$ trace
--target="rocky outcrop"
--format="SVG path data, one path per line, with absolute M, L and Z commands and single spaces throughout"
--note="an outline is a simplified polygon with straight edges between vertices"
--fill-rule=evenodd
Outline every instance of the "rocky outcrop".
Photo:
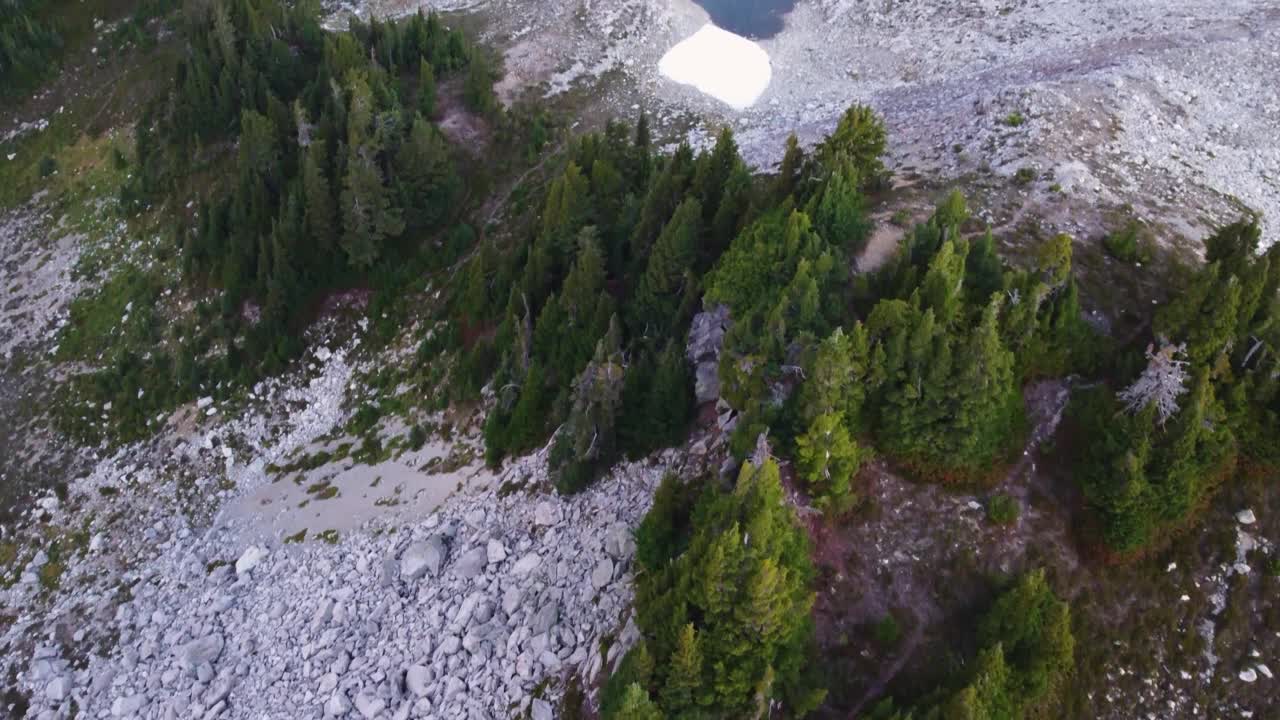
M 695 378 L 695 394 L 698 405 L 716 401 L 720 395 L 720 380 L 718 374 L 719 358 L 725 334 L 730 325 L 729 310 L 726 305 L 718 305 L 694 316 L 690 329 L 686 349 L 686 357 L 693 366 Z

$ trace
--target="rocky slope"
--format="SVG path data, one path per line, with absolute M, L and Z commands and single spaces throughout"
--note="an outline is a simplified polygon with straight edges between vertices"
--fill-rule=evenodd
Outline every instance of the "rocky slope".
M 420 6 L 467 14 L 487 29 L 486 40 L 504 48 L 507 97 L 532 84 L 551 97 L 565 96 L 577 112 L 601 118 L 648 108 L 663 127 L 709 142 L 722 122 L 734 127 L 746 158 L 764 168 L 778 161 L 790 132 L 811 143 L 824 136 L 851 102 L 868 103 L 887 118 L 896 168 L 945 183 L 980 178 L 1012 179 L 1019 171 L 1034 173 L 1033 200 L 1069 206 L 1071 213 L 1045 213 L 1047 223 L 1097 232 L 1099 208 L 1132 206 L 1140 217 L 1161 223 L 1169 236 L 1198 240 L 1207 228 L 1248 208 L 1272 219 L 1280 214 L 1280 152 L 1271 140 L 1280 132 L 1280 96 L 1270 79 L 1280 75 L 1280 8 L 1251 0 L 1081 3 L 1073 0 L 1002 2 L 817 0 L 797 3 L 780 35 L 759 42 L 772 58 L 773 81 L 754 107 L 738 111 L 660 76 L 657 59 L 708 21 L 706 13 L 690 0 L 594 0 L 582 3 L 512 0 L 371 0 L 338 4 L 343 12 L 406 13 Z

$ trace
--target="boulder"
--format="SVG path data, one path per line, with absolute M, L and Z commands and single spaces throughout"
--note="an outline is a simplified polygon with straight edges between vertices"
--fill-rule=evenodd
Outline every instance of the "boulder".
M 343 717 L 347 716 L 351 708 L 351 704 L 344 692 L 336 689 L 325 703 L 324 708 L 325 716 L 330 717 Z
M 695 396 L 697 404 L 701 405 L 705 403 L 712 402 L 719 398 L 721 389 L 717 362 L 703 362 L 695 365 Z
M 554 599 L 541 607 L 535 615 L 529 630 L 535 635 L 546 633 L 554 626 L 559 616 L 559 604 Z
M 268 551 L 264 548 L 255 545 L 251 545 L 245 550 L 237 561 L 235 567 L 237 575 L 243 575 L 249 572 L 259 564 L 267 557 Z
M 418 664 L 414 664 L 407 669 L 405 679 L 405 684 L 408 691 L 417 697 L 426 697 L 430 688 L 431 676 L 429 671 L 425 666 Z
M 487 554 L 487 560 L 489 564 L 499 563 L 506 559 L 507 555 L 506 547 L 500 540 L 494 539 L 490 539 L 487 544 L 486 550 Z
M 385 709 L 386 705 L 384 701 L 366 690 L 358 693 L 355 698 L 354 703 L 356 710 L 367 720 L 374 720 Z
M 400 576 L 407 581 L 417 580 L 428 573 L 434 576 L 438 574 L 445 555 L 444 543 L 438 534 L 426 540 L 410 544 L 401 555 L 400 564 Z
M 610 558 L 606 557 L 596 566 L 591 575 L 592 586 L 598 590 L 607 586 L 613 580 L 614 564 Z
M 554 505 L 548 501 L 541 501 L 536 505 L 534 513 L 534 524 L 537 526 L 552 526 L 558 523 L 558 512 Z
M 532 720 L 554 720 L 554 711 L 552 705 L 545 700 L 539 698 L 533 700 L 530 711 Z
M 481 573 L 488 563 L 488 554 L 485 547 L 475 547 L 462 555 L 453 567 L 454 574 L 461 579 L 470 579 Z
M 225 644 L 223 636 L 217 632 L 186 643 L 179 651 L 179 659 L 183 667 L 193 669 L 205 664 L 212 664 L 220 656 Z
M 606 532 L 604 545 L 606 552 L 615 559 L 622 560 L 628 558 L 633 554 L 635 547 L 633 537 L 629 527 L 621 523 L 614 523 Z
M 541 556 L 535 552 L 531 552 L 523 557 L 515 563 L 511 570 L 512 574 L 518 577 L 527 575 L 537 568 L 541 563 Z
M 1241 524 L 1246 525 L 1250 525 L 1256 522 L 1256 517 L 1254 513 L 1251 509 L 1246 509 L 1239 511 L 1236 515 L 1237 521 Z
M 70 696 L 72 685 L 70 678 L 64 675 L 56 677 L 47 684 L 45 690 L 45 697 L 52 702 L 59 703 Z
M 147 697 L 140 693 L 126 697 L 120 697 L 116 698 L 111 707 L 111 714 L 115 717 L 132 717 L 138 715 L 147 702 Z

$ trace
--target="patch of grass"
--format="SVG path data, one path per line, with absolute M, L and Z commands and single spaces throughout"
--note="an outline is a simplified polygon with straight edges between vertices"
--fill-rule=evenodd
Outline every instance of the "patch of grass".
M 58 589 L 60 585 L 60 580 L 65 568 L 63 562 L 50 559 L 39 569 L 38 574 L 39 581 L 42 587 L 49 591 L 53 591 Z
M 1003 120 L 1003 124 L 1009 127 L 1019 127 L 1026 123 L 1026 119 L 1020 111 L 1015 110 L 1007 115 Z
M 206 572 L 211 573 L 220 567 L 230 565 L 229 561 L 220 559 L 214 560 L 206 564 Z
M 339 532 L 335 529 L 329 529 L 317 534 L 316 538 L 321 541 L 331 545 L 336 545 L 339 541 Z
M 299 544 L 305 541 L 308 529 L 304 528 L 292 535 L 288 536 L 283 539 L 284 544 Z
M 900 208 L 893 213 L 889 220 L 890 224 L 900 228 L 906 228 L 910 226 L 911 222 L 911 214 L 906 208 Z
M 1016 171 L 1013 177 L 1014 184 L 1022 186 L 1028 185 L 1034 181 L 1037 177 L 1037 173 L 1033 168 L 1024 166 Z
M 987 504 L 987 517 L 990 522 L 999 525 L 1009 525 L 1015 523 L 1019 515 L 1019 505 L 1015 498 L 1005 494 L 1000 494 L 992 497 Z

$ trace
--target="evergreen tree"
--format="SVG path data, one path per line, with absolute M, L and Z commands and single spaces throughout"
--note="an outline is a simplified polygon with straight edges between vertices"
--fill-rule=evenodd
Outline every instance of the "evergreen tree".
M 633 683 L 627 687 L 621 702 L 621 706 L 612 717 L 618 720 L 663 720 L 664 715 L 649 697 L 648 693 L 637 683 Z
M 433 66 L 423 57 L 420 61 L 417 102 L 418 112 L 425 118 L 430 119 L 434 117 L 436 109 L 437 95 L 436 79 Z
M 631 305 L 633 309 L 630 325 L 639 334 L 660 332 L 672 326 L 678 310 L 683 292 L 689 281 L 690 269 L 697 255 L 700 222 L 702 208 L 698 200 L 691 198 L 681 204 L 663 230 L 656 243 L 637 288 Z
M 868 453 L 850 436 L 839 415 L 831 412 L 816 417 L 806 433 L 796 439 L 798 467 L 800 474 L 817 500 L 817 505 L 838 514 L 852 507 L 856 499 L 851 492 L 851 481 L 867 458 Z
M 491 114 L 496 108 L 496 99 L 493 89 L 493 73 L 488 56 L 481 49 L 473 49 L 470 55 L 467 75 L 464 87 L 464 99 L 469 109 L 483 115 Z
M 302 172 L 302 183 L 305 196 L 305 221 L 308 234 L 314 243 L 314 254 L 310 255 L 315 263 L 324 266 L 337 247 L 338 223 L 331 185 L 325 169 L 328 164 L 325 143 L 313 143 L 307 150 L 304 156 Z
M 404 230 L 404 223 L 398 209 L 392 206 L 389 189 L 385 186 L 371 147 L 353 147 L 349 156 L 341 199 L 343 215 L 343 234 L 341 242 L 351 266 L 360 269 L 369 269 L 381 254 L 385 240 L 399 235 Z

